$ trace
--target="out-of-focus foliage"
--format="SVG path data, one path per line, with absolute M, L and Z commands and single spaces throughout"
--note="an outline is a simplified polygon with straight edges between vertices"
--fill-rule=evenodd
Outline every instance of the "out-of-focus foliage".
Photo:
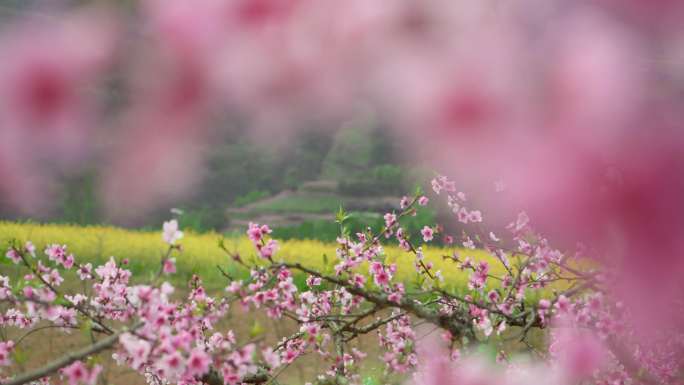
M 392 141 L 383 139 L 382 130 L 360 131 L 346 128 L 337 134 L 331 131 L 303 131 L 293 138 L 284 150 L 263 147 L 250 140 L 243 131 L 237 130 L 224 137 L 208 150 L 203 181 L 190 196 L 153 211 L 147 217 L 126 223 L 127 227 L 156 228 L 157 224 L 168 216 L 168 208 L 175 207 L 182 208 L 186 215 L 181 219 L 184 228 L 190 228 L 196 231 L 221 231 L 229 224 L 224 211 L 229 207 L 243 207 L 284 190 L 315 190 L 322 187 L 310 182 L 326 176 L 330 183 L 318 183 L 326 190 L 300 201 L 295 198 L 263 204 L 265 210 L 283 213 L 310 212 L 334 212 L 343 198 L 335 194 L 353 197 L 378 196 L 395 196 L 406 189 L 406 169 L 388 162 L 393 162 L 395 147 Z M 42 213 L 41 219 L 53 222 L 87 225 L 107 223 L 107 219 L 98 200 L 97 191 L 102 176 L 95 167 L 81 171 L 76 171 L 63 177 L 56 206 L 51 212 Z M 349 176 L 344 173 L 348 171 L 347 159 L 361 160 L 359 168 Z M 367 148 L 361 155 L 354 147 L 361 143 Z M 20 219 L 24 217 L 5 212 L 2 217 Z
M 269 201 L 257 204 L 255 208 L 261 211 L 266 212 L 280 213 L 293 212 L 318 213 L 332 213 L 339 207 L 340 201 L 337 196 L 325 194 L 321 194 L 313 196 L 292 196 L 272 201 Z
M 397 195 L 406 190 L 405 185 L 404 171 L 398 166 L 387 164 L 383 164 L 361 173 L 355 178 L 351 178 L 339 181 L 338 191 L 342 194 L 352 196 L 386 195 L 390 194 Z
M 253 203 L 261 199 L 268 197 L 270 194 L 270 192 L 261 190 L 252 190 L 246 194 L 236 197 L 233 202 L 233 206 L 238 207 L 242 207 L 248 204 Z

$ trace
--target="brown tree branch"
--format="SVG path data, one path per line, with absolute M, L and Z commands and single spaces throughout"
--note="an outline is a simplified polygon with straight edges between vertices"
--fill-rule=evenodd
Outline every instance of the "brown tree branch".
M 64 356 L 28 373 L 21 374 L 2 384 L 7 385 L 21 385 L 35 381 L 52 374 L 74 362 L 81 360 L 91 355 L 101 352 L 110 348 L 118 342 L 120 336 L 125 333 L 132 331 L 138 328 L 142 324 L 138 324 L 129 329 L 125 327 L 118 331 L 100 340 L 89 346 L 73 352 L 67 352 Z

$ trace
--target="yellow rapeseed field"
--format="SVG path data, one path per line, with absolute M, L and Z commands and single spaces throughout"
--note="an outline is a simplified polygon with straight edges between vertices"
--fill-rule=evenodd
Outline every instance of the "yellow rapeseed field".
M 167 248 L 161 237 L 161 232 L 144 232 L 104 226 L 82 226 L 7 222 L 0 221 L 0 240 L 4 248 L 10 239 L 22 241 L 31 240 L 39 250 L 43 250 L 47 244 L 58 243 L 67 245 L 69 251 L 75 254 L 77 261 L 101 262 L 113 256 L 119 259 L 128 258 L 131 262 L 131 266 L 152 271 L 156 267 Z M 184 237 L 180 242 L 183 251 L 174 253 L 180 272 L 212 272 L 218 274 L 217 265 L 223 266 L 228 270 L 236 268 L 229 257 L 219 246 L 219 242 L 222 238 L 227 249 L 239 253 L 246 261 L 254 257 L 255 253 L 247 236 L 226 238 L 216 233 L 205 233 L 201 234 L 186 232 Z M 311 240 L 289 240 L 280 242 L 280 247 L 275 259 L 290 262 L 298 262 L 309 267 L 330 271 L 335 261 L 335 244 Z M 449 255 L 455 250 L 433 247 L 424 247 L 425 258 L 434 264 L 436 270 L 441 270 L 444 277 L 446 286 L 457 287 L 464 285 L 467 279 L 467 273 L 461 272 L 454 263 L 443 259 L 442 255 Z M 388 263 L 396 262 L 398 267 L 397 278 L 407 282 L 415 281 L 414 256 L 394 246 L 389 246 L 384 249 Z M 491 273 L 497 276 L 503 274 L 503 267 L 489 254 L 480 250 L 459 250 L 461 257 L 469 256 L 476 260 L 488 260 L 492 266 Z

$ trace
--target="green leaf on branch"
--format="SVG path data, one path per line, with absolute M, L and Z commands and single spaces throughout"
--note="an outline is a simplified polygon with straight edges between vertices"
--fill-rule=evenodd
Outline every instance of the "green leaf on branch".
M 90 322 L 85 322 L 81 323 L 79 330 L 86 339 L 88 339 L 92 336 L 93 325 L 92 321 L 88 321 Z
M 28 355 L 24 350 L 19 348 L 15 348 L 12 353 L 13 361 L 20 365 L 27 363 L 28 359 Z
M 336 222 L 342 225 L 346 221 L 350 218 L 350 216 L 344 209 L 341 205 L 340 205 L 338 210 L 336 214 Z
M 264 333 L 265 329 L 263 327 L 259 322 L 255 320 L 249 333 L 250 337 L 251 338 L 255 338 L 260 336 Z

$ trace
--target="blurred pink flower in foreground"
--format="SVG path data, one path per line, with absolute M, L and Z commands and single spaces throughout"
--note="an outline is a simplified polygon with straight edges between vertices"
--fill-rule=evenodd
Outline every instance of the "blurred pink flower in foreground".
M 420 341 L 418 345 L 418 352 L 421 358 L 416 372 L 410 384 L 417 385 L 533 385 L 553 384 L 558 385 L 584 383 L 593 383 L 608 384 L 614 378 L 616 384 L 620 384 L 620 376 L 613 373 L 622 373 L 620 366 L 612 370 L 609 364 L 613 360 L 610 352 L 599 337 L 589 330 L 577 328 L 573 322 L 568 319 L 564 319 L 565 326 L 554 329 L 551 350 L 551 361 L 536 360 L 531 357 L 514 357 L 498 356 L 496 363 L 484 355 L 475 353 L 463 356 L 458 350 L 449 351 L 442 342 L 433 337 Z
M 116 38 L 116 25 L 110 14 L 95 9 L 66 13 L 55 17 L 30 19 L 4 26 L 0 38 L 0 54 L 3 58 L 0 69 L 0 177 L 3 181 L 0 191 L 11 203 L 34 213 L 41 212 L 52 174 L 61 167 L 73 167 L 88 154 L 92 146 L 92 126 L 100 125 L 97 83 L 103 79 L 112 61 Z
M 4 58 L 0 70 L 3 103 L 2 108 L 3 126 L 4 130 L 28 131 L 16 133 L 27 135 L 38 131 L 44 135 L 32 135 L 35 140 L 44 140 L 53 145 L 79 137 L 71 131 L 81 131 L 92 113 L 94 90 L 90 89 L 111 63 L 115 39 L 114 26 L 108 14 L 91 10 L 43 20 L 27 20 L 23 24 L 6 26 L 0 47 Z
M 561 385 L 573 383 L 561 368 L 555 367 L 526 360 L 502 366 L 494 363 L 487 357 L 479 355 L 474 355 L 462 357 L 452 354 L 434 338 L 420 342 L 418 349 L 421 359 L 416 372 L 409 384 L 414 385 L 537 385 L 547 384 Z

